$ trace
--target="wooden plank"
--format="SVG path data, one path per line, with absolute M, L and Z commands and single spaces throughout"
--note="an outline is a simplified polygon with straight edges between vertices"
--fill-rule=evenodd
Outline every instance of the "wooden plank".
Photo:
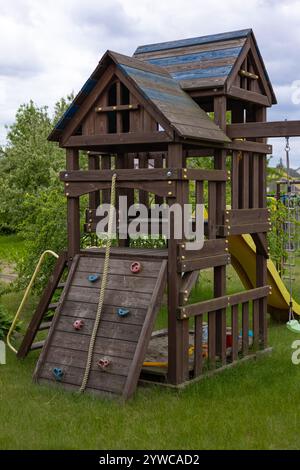
M 253 208 L 251 209 L 238 209 L 234 210 L 234 209 L 226 211 L 226 219 L 229 220 L 228 224 L 232 226 L 235 225 L 240 225 L 238 226 L 258 223 L 265 223 L 268 221 L 269 213 L 267 209 L 261 208 Z
M 213 50 L 216 51 L 233 47 L 242 47 L 245 43 L 245 38 L 241 39 L 236 39 L 217 42 L 204 43 L 195 45 L 191 45 L 179 47 L 171 47 L 165 50 L 159 50 L 143 52 L 139 52 L 139 47 L 133 56 L 144 61 L 149 60 L 155 58 L 170 57 L 174 57 L 183 55 L 189 53 L 204 51 L 209 51 Z
M 258 208 L 259 206 L 259 190 L 260 192 L 259 183 L 259 156 L 256 154 L 252 154 L 252 169 L 250 177 L 251 192 L 250 193 L 250 204 L 252 208 Z
M 95 112 L 98 113 L 102 113 L 114 111 L 116 112 L 119 111 L 124 111 L 129 110 L 133 111 L 139 109 L 139 104 L 128 104 L 124 105 L 118 104 L 119 105 L 109 106 L 100 106 L 95 108 Z
M 104 321 L 110 321 L 115 323 L 119 323 L 131 325 L 142 325 L 146 314 L 145 309 L 137 308 L 131 308 L 128 317 L 120 317 L 117 313 L 117 306 L 105 305 L 104 304 L 101 319 Z M 64 316 L 75 316 L 76 318 L 83 319 L 85 318 L 94 320 L 97 308 L 97 304 L 87 303 L 83 302 L 65 301 L 64 312 L 63 311 Z
M 64 144 L 64 148 L 73 148 L 87 150 L 95 148 L 100 149 L 101 147 L 121 145 L 128 145 L 132 144 L 136 145 L 140 144 L 163 143 L 171 142 L 172 140 L 165 131 L 155 132 L 118 133 L 114 134 L 101 134 L 89 136 L 85 135 L 81 136 L 71 136 Z
M 160 154 L 155 158 L 154 163 L 154 168 L 157 169 L 162 169 L 164 166 L 164 158 L 163 154 Z M 164 198 L 161 197 L 156 195 L 155 198 L 155 204 L 156 204 L 160 205 L 164 203 Z M 152 156 L 150 153 L 150 158 L 152 158 Z
M 237 57 L 231 56 L 232 57 L 227 57 L 210 60 L 206 60 L 202 62 L 188 61 L 184 63 L 179 60 L 174 63 L 170 65 L 164 65 L 163 67 L 172 75 L 177 72 L 184 72 L 188 73 L 188 71 L 207 69 L 213 70 L 216 67 L 224 68 L 233 65 Z M 186 55 L 184 56 L 179 56 L 178 59 L 182 59 L 188 56 Z M 166 59 L 164 61 L 169 61 L 174 58 Z M 194 55 L 199 57 L 199 53 Z M 194 56 L 193 54 L 188 57 Z
M 271 145 L 263 143 L 250 141 L 246 140 L 237 139 L 229 143 L 224 143 L 223 146 L 227 151 L 234 150 L 239 151 L 252 152 L 264 154 L 272 154 L 273 150 Z M 214 155 L 215 149 L 209 148 L 197 147 L 199 148 L 192 148 L 187 150 L 187 155 L 189 158 L 193 157 L 197 157 L 210 156 Z
M 188 170 L 184 173 L 189 180 L 202 181 L 222 182 L 226 182 L 227 180 L 227 174 L 226 170 L 218 169 L 211 170 L 191 169 L 186 169 Z M 183 179 L 187 179 L 185 178 L 183 177 Z
M 197 271 L 193 271 L 185 274 L 182 279 L 182 283 L 180 289 L 180 294 L 183 296 L 188 296 L 197 282 L 199 277 L 199 273 Z
M 150 248 L 111 247 L 110 254 L 112 259 L 117 258 L 130 260 L 130 259 L 151 262 L 158 262 L 162 260 L 168 258 L 168 249 Z M 97 260 L 103 258 L 105 254 L 105 248 L 89 248 L 87 249 L 82 249 L 81 252 L 82 258 L 92 257 Z M 149 269 L 153 269 L 155 267 L 149 264 Z
M 93 171 L 93 170 L 61 172 L 60 177 L 61 181 L 68 182 L 110 182 L 111 184 L 112 176 L 116 173 L 117 175 L 117 181 L 153 181 L 159 180 L 166 181 L 172 180 L 170 181 L 184 180 L 188 179 L 198 181 L 220 181 L 227 182 L 227 174 L 225 170 L 185 169 L 175 168 L 171 170 L 167 168 L 148 168 L 148 156 L 142 153 L 139 157 L 142 165 L 137 169 L 124 169 L 118 168 L 113 170 L 99 171 L 100 170 Z
M 126 182 L 122 181 L 117 183 L 117 188 L 133 189 L 137 189 L 142 190 L 156 194 L 162 197 L 176 197 L 176 182 L 173 180 L 169 186 L 168 181 L 136 181 Z M 76 182 L 70 183 L 66 193 L 67 197 L 74 198 L 100 190 L 108 190 L 111 186 L 111 182 Z
M 186 260 L 191 260 L 196 257 L 199 258 L 205 258 L 213 256 L 222 255 L 226 255 L 227 249 L 227 244 L 225 239 L 214 239 L 210 240 L 205 240 L 202 250 L 186 250 L 185 245 L 179 244 L 178 247 L 178 256 L 181 258 L 183 254 Z
M 234 150 L 232 155 L 231 170 L 231 205 L 232 209 L 238 209 L 239 197 L 239 153 L 235 151 Z
M 90 94 L 87 96 L 77 112 L 72 118 L 63 131 L 60 140 L 62 143 L 62 147 L 64 144 L 80 125 L 82 121 L 90 109 L 92 109 L 96 101 L 99 97 L 108 84 L 112 77 L 115 69 L 115 65 L 110 65 L 104 72 L 101 78 L 96 85 Z
M 67 349 L 62 345 L 61 347 L 51 346 L 48 353 L 47 361 L 54 364 L 56 363 L 58 356 L 60 366 L 67 366 L 79 368 L 84 369 L 86 365 L 86 352 L 81 350 Z M 113 356 L 109 355 L 105 355 L 111 362 L 109 369 L 105 373 L 109 375 L 114 375 L 127 376 L 129 371 L 130 363 L 130 359 L 126 358 Z M 99 359 L 102 356 L 95 354 L 91 366 L 91 370 L 96 371 L 99 373 L 103 373 L 97 364 Z
M 145 356 L 148 346 L 153 328 L 163 295 L 167 278 L 167 261 L 163 261 L 161 264 L 161 269 L 157 279 L 157 283 L 153 291 L 153 295 L 149 304 L 144 324 L 143 324 L 138 343 L 131 366 L 122 395 L 124 399 L 130 398 L 133 394 L 136 388 Z
M 271 103 L 268 97 L 262 94 L 253 91 L 249 91 L 238 87 L 236 86 L 232 86 L 228 92 L 229 97 L 245 101 L 247 102 L 259 104 L 267 107 L 271 106 Z
M 197 377 L 202 374 L 203 365 L 202 346 L 203 326 L 203 322 L 202 317 L 198 316 L 196 317 L 195 318 L 195 329 L 194 350 L 194 377 Z
M 249 348 L 249 302 L 246 302 L 242 304 L 242 352 L 245 357 L 248 354 Z
M 240 124 L 232 124 L 227 126 L 227 135 L 231 138 L 257 138 L 280 137 L 295 137 L 300 136 L 300 121 L 278 121 L 274 122 L 251 122 Z
M 224 254 L 220 255 L 187 259 L 178 261 L 177 266 L 177 272 L 183 273 L 184 272 L 188 272 L 197 270 L 201 270 L 218 266 L 223 266 L 230 263 L 231 259 L 229 254 Z
M 216 238 L 216 217 L 217 195 L 217 190 L 216 183 L 210 181 L 208 187 L 208 239 L 212 239 Z
M 202 315 L 208 312 L 225 308 L 229 306 L 238 304 L 246 302 L 252 300 L 256 300 L 264 297 L 268 295 L 269 291 L 269 285 L 261 287 L 242 292 L 205 301 L 187 305 L 182 307 L 178 307 L 178 318 L 186 318 L 193 317 L 198 315 Z
M 255 350 L 259 349 L 259 339 L 260 341 L 259 334 L 259 301 L 258 299 L 254 299 L 253 302 L 253 314 L 252 312 L 253 318 L 253 349 Z
M 140 256 L 132 254 L 134 258 L 129 260 L 123 259 L 120 260 L 112 258 L 110 260 L 108 273 L 110 274 L 131 276 L 137 279 L 139 276 L 144 277 L 146 276 L 151 278 L 152 277 L 156 278 L 160 270 L 160 262 L 152 260 L 147 261 L 143 259 L 141 255 Z M 88 256 L 84 257 L 81 257 L 79 262 L 78 271 L 93 274 L 101 274 L 103 269 L 104 260 L 103 257 L 95 257 Z M 139 261 L 141 264 L 141 272 L 133 274 L 130 269 L 133 260 Z
M 148 166 L 148 155 L 145 153 L 141 153 L 143 154 L 139 154 L 139 169 L 146 169 L 147 172 Z M 146 191 L 141 191 L 140 189 L 139 194 L 139 203 L 144 205 L 147 207 L 149 207 L 149 193 Z M 149 170 L 152 171 L 153 169 Z M 166 176 L 166 171 L 165 174 Z
M 238 360 L 239 342 L 239 337 L 238 339 L 239 334 L 238 327 L 238 305 L 234 305 L 231 307 L 231 311 L 232 337 L 232 348 L 231 355 L 232 361 L 234 361 Z
M 188 350 L 189 344 L 189 326 L 188 321 L 180 322 L 177 318 L 177 310 L 179 305 L 180 297 L 181 274 L 177 272 L 177 250 L 178 240 L 175 240 L 173 235 L 174 229 L 174 217 L 171 216 L 170 225 L 170 232 L 171 236 L 168 242 L 168 381 L 173 384 L 178 384 L 183 382 L 188 378 L 189 368 Z M 183 150 L 180 144 L 169 145 L 167 159 L 167 168 L 173 168 L 184 167 L 184 163 Z M 181 205 L 187 202 L 188 196 L 186 192 L 184 192 L 182 187 L 183 183 L 180 183 L 180 189 L 178 192 L 176 200 L 167 200 L 170 206 L 175 202 Z
M 213 370 L 216 366 L 216 313 L 215 311 L 211 311 L 209 312 L 208 313 L 208 354 L 209 368 Z
M 132 358 L 136 349 L 137 343 L 128 341 L 120 340 L 116 338 L 110 338 L 100 337 L 96 339 L 94 354 L 99 355 L 106 355 L 116 357 L 114 356 L 130 359 Z M 90 339 L 88 335 L 77 335 L 77 333 L 70 333 L 58 331 L 55 331 L 51 342 L 51 347 L 60 347 L 62 346 L 67 349 L 78 350 L 87 352 L 89 347 Z
M 119 323 L 109 322 L 102 320 L 100 323 L 99 329 L 96 337 L 112 338 L 111 339 L 117 338 L 121 340 L 133 342 L 137 342 L 136 340 L 140 334 L 142 326 L 140 325 L 132 325 Z M 73 317 L 61 315 L 57 323 L 56 327 L 56 331 L 71 333 L 75 331 L 73 325 L 74 321 L 78 319 L 74 315 Z M 75 332 L 78 335 L 88 335 L 90 338 L 93 328 L 95 319 L 84 319 L 84 324 L 83 328 Z
M 100 156 L 97 154 L 91 154 L 91 152 L 88 156 L 88 167 L 90 171 L 95 171 L 95 170 L 99 172 L 100 166 Z M 100 204 L 100 193 L 98 190 L 97 192 L 89 194 L 89 209 L 95 210 Z M 68 173 L 64 172 L 63 174 L 65 175 Z
M 156 282 L 156 278 L 154 277 L 130 276 L 111 274 L 107 281 L 107 289 L 110 290 L 129 291 L 133 291 L 137 293 L 148 293 L 152 292 Z M 91 283 L 88 279 L 89 273 L 87 272 L 78 271 L 75 275 L 72 285 L 80 287 L 94 288 L 99 289 L 101 284 L 101 277 L 95 282 Z
M 100 394 L 102 390 L 108 392 L 119 394 L 122 392 L 126 380 L 125 376 L 108 374 L 104 372 L 91 370 L 89 378 L 87 388 L 86 390 L 92 389 Z M 56 382 L 58 387 L 67 384 L 75 385 L 79 388 L 82 382 L 84 373 L 84 369 L 65 365 L 63 369 L 64 374 L 61 382 Z M 54 380 L 53 369 L 60 364 L 47 362 L 41 367 L 40 376 L 43 379 Z
M 79 197 L 68 197 L 67 204 L 67 220 L 68 242 L 68 256 L 71 261 L 75 255 L 79 253 L 80 249 L 80 212 Z M 79 154 L 78 150 L 68 149 L 66 152 L 66 165 L 67 171 L 79 170 Z M 66 193 L 67 196 L 67 190 Z
M 65 268 L 67 260 L 67 253 L 63 251 L 60 255 L 56 263 L 52 274 L 49 279 L 48 283 L 41 297 L 37 307 L 31 319 L 21 344 L 16 357 L 24 359 L 28 353 L 36 335 L 39 329 L 44 316 L 47 311 L 52 298 L 61 277 Z
M 220 236 L 239 235 L 243 234 L 264 233 L 269 231 L 270 229 L 270 223 L 268 222 L 266 223 L 246 224 L 230 226 L 218 226 L 217 229 L 217 234 Z
M 55 331 L 55 328 L 58 321 L 60 312 L 61 312 L 64 301 L 68 292 L 75 272 L 78 265 L 79 255 L 75 255 L 74 259 L 70 265 L 69 272 L 65 287 L 61 295 L 59 306 L 52 321 L 47 340 L 40 355 L 34 371 L 33 378 L 34 380 L 38 380 L 38 379 L 42 365 L 45 363 L 50 343 L 50 339 Z
M 248 209 L 249 207 L 249 155 L 247 152 L 243 152 L 241 160 L 239 166 L 239 176 L 240 174 L 239 183 L 239 208 L 242 209 Z
M 104 301 L 106 305 L 111 305 L 123 307 L 128 307 L 143 308 L 147 307 L 151 298 L 151 294 L 147 293 L 138 293 L 131 291 L 122 291 L 110 290 L 106 289 L 105 297 Z M 99 291 L 93 288 L 77 287 L 71 286 L 67 296 L 67 300 L 77 301 L 81 301 L 89 303 L 98 303 L 99 297 Z
M 80 171 L 68 172 L 66 177 L 66 172 L 60 172 L 60 180 L 67 182 L 111 182 L 112 178 L 115 173 L 117 174 L 117 184 L 121 181 L 152 181 L 161 180 L 163 181 L 183 179 L 183 174 L 181 168 L 173 168 L 170 175 L 168 169 L 158 168 L 149 168 L 146 165 L 145 167 L 130 169 L 122 169 L 120 168 L 112 170 L 96 171 Z M 202 174 L 200 169 L 199 176 Z

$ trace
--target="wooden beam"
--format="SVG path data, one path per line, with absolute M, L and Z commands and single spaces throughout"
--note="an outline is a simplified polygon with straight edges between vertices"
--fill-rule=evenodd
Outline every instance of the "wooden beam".
M 232 124 L 227 126 L 227 135 L 231 138 L 257 138 L 280 137 L 300 137 L 300 121 L 275 121 L 273 122 L 251 122 L 243 124 Z
M 82 182 L 111 181 L 113 174 L 116 173 L 118 181 L 156 181 L 160 180 L 165 181 L 187 180 L 208 181 L 220 181 L 226 182 L 227 178 L 227 174 L 225 170 L 214 170 L 188 169 L 184 170 L 180 168 L 165 169 L 161 168 L 141 168 L 137 169 L 122 169 L 98 171 L 89 170 L 85 171 L 80 171 L 60 172 L 60 180 L 67 182 Z
M 136 109 L 139 109 L 139 104 L 127 104 L 125 105 L 106 106 L 104 106 L 95 108 L 95 112 L 100 113 L 115 111 L 138 110 Z
M 121 145 L 132 144 L 136 145 L 145 143 L 158 143 L 162 142 L 164 143 L 173 141 L 166 132 L 162 131 L 160 132 L 134 133 L 98 134 L 100 135 L 82 136 L 72 136 L 65 142 L 63 146 L 67 148 L 71 147 L 72 148 L 87 149 L 91 148 L 95 146 L 102 147 L 100 146 L 116 145 L 120 146 Z
M 225 143 L 223 148 L 230 152 L 234 150 L 239 151 L 251 152 L 263 154 L 272 154 L 273 150 L 272 145 L 265 144 L 263 143 L 250 141 L 239 139 L 233 141 L 230 143 Z M 187 149 L 187 157 L 190 158 L 201 157 L 214 156 L 215 152 L 220 149 L 212 148 L 208 148 L 198 147 L 200 148 Z
M 228 296 L 224 296 L 217 298 L 184 306 L 183 306 L 178 309 L 178 319 L 185 319 L 199 315 L 203 315 L 209 312 L 225 308 L 229 306 L 237 305 L 251 300 L 255 300 L 260 299 L 265 297 L 269 294 L 270 288 L 269 286 L 263 286 L 247 291 L 238 293 Z
M 255 103 L 265 106 L 269 107 L 271 104 L 268 97 L 264 95 L 260 94 L 256 92 L 250 91 L 240 88 L 236 86 L 232 86 L 228 92 L 227 95 L 232 98 L 237 98 L 235 99 L 243 100 L 248 102 Z
M 80 250 L 80 212 L 79 197 L 68 197 L 68 192 L 65 193 L 68 198 L 67 203 L 67 218 L 68 240 L 68 256 L 71 261 Z M 79 169 L 79 154 L 78 150 L 71 149 L 67 149 L 66 154 L 66 164 L 67 172 L 77 170 Z

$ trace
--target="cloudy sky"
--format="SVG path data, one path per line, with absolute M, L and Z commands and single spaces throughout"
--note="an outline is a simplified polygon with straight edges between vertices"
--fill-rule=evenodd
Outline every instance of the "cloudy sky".
M 5 145 L 5 125 L 13 122 L 15 113 L 19 105 L 32 99 L 39 105 L 47 105 L 51 108 L 58 99 L 73 91 L 77 92 L 95 67 L 105 50 L 110 49 L 131 55 L 137 45 L 216 33 L 252 27 L 254 31 L 277 95 L 279 104 L 269 111 L 269 120 L 300 119 L 300 94 L 296 90 L 300 83 L 300 0 L 225 0 L 117 0 L 9 0 L 0 0 L 0 144 Z M 292 165 L 300 168 L 300 139 L 292 139 Z M 284 144 L 282 140 L 273 139 L 275 162 L 283 152 Z

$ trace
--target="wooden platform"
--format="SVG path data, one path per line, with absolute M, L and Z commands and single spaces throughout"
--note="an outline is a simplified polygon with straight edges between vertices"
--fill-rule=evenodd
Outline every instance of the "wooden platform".
M 143 362 L 166 283 L 166 271 L 167 261 L 161 257 L 150 259 L 135 252 L 126 257 L 126 250 L 119 255 L 114 252 L 110 260 L 108 281 L 101 320 L 96 341 L 90 375 L 86 390 L 104 395 L 118 396 L 128 399 L 135 391 Z M 48 338 L 40 357 L 33 377 L 40 383 L 55 383 L 61 387 L 76 391 L 81 385 L 85 369 L 90 338 L 96 316 L 104 258 L 104 253 L 98 250 L 93 253 L 85 252 L 75 257 L 67 280 L 60 304 L 50 330 Z M 138 274 L 133 274 L 130 269 L 133 259 L 140 262 L 142 269 Z M 110 362 L 109 366 L 103 370 L 98 365 L 98 361 L 106 357 Z M 53 373 L 54 368 L 60 368 L 64 374 L 58 382 Z M 125 308 L 130 311 L 127 317 L 120 317 L 117 313 L 118 308 Z M 79 319 L 84 321 L 83 329 L 77 330 L 73 327 L 74 321 Z M 90 274 L 100 274 L 100 279 L 93 283 L 87 279 Z

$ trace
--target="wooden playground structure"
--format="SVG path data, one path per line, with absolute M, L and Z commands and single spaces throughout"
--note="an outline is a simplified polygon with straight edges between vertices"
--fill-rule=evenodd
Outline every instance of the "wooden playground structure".
M 252 30 L 235 32 L 139 47 L 131 58 L 108 50 L 48 139 L 66 149 L 66 170 L 59 175 L 64 183 L 68 209 L 68 250 L 59 256 L 55 268 L 19 349 L 18 356 L 23 359 L 30 350 L 42 347 L 34 339 L 49 308 L 57 309 L 33 376 L 40 383 L 56 383 L 65 388 L 78 391 L 82 386 L 90 352 L 90 364 L 84 387 L 88 391 L 128 398 L 134 393 L 139 380 L 157 382 L 176 387 L 189 383 L 213 371 L 218 371 L 268 349 L 267 326 L 267 300 L 270 290 L 267 280 L 269 214 L 266 205 L 266 158 L 272 151 L 265 138 L 300 135 L 300 122 L 267 122 L 267 109 L 277 102 Z M 83 232 L 90 234 L 95 233 L 99 217 L 96 213 L 98 205 L 110 202 L 113 177 L 115 181 L 116 197 L 126 195 L 130 204 L 138 200 L 150 209 L 152 202 L 186 205 L 192 193 L 195 202 L 206 206 L 208 213 L 203 250 L 186 250 L 186 240 L 170 238 L 165 249 L 132 248 L 129 236 L 119 240 L 119 245 L 111 248 L 109 261 L 106 248 L 81 248 L 80 199 L 87 194 L 90 200 Z M 256 284 L 254 288 L 230 295 L 226 291 L 226 268 L 231 262 L 228 240 L 231 235 L 251 234 L 256 246 Z M 168 355 L 165 367 L 147 367 L 143 365 L 157 314 L 166 290 L 168 319 L 167 338 Z M 213 297 L 209 300 L 192 303 L 189 297 L 200 271 L 209 268 L 213 269 Z M 68 274 L 59 303 L 52 306 L 51 299 L 67 266 Z M 94 329 L 103 279 L 107 274 L 107 282 L 103 293 L 100 324 Z M 86 151 L 89 169 L 80 168 L 79 151 Z M 195 168 L 190 165 L 191 158 L 207 163 L 207 169 Z M 226 205 L 226 191 L 229 186 L 231 197 L 230 210 Z M 249 339 L 249 328 L 253 333 Z M 204 341 L 204 330 L 208 336 Z

